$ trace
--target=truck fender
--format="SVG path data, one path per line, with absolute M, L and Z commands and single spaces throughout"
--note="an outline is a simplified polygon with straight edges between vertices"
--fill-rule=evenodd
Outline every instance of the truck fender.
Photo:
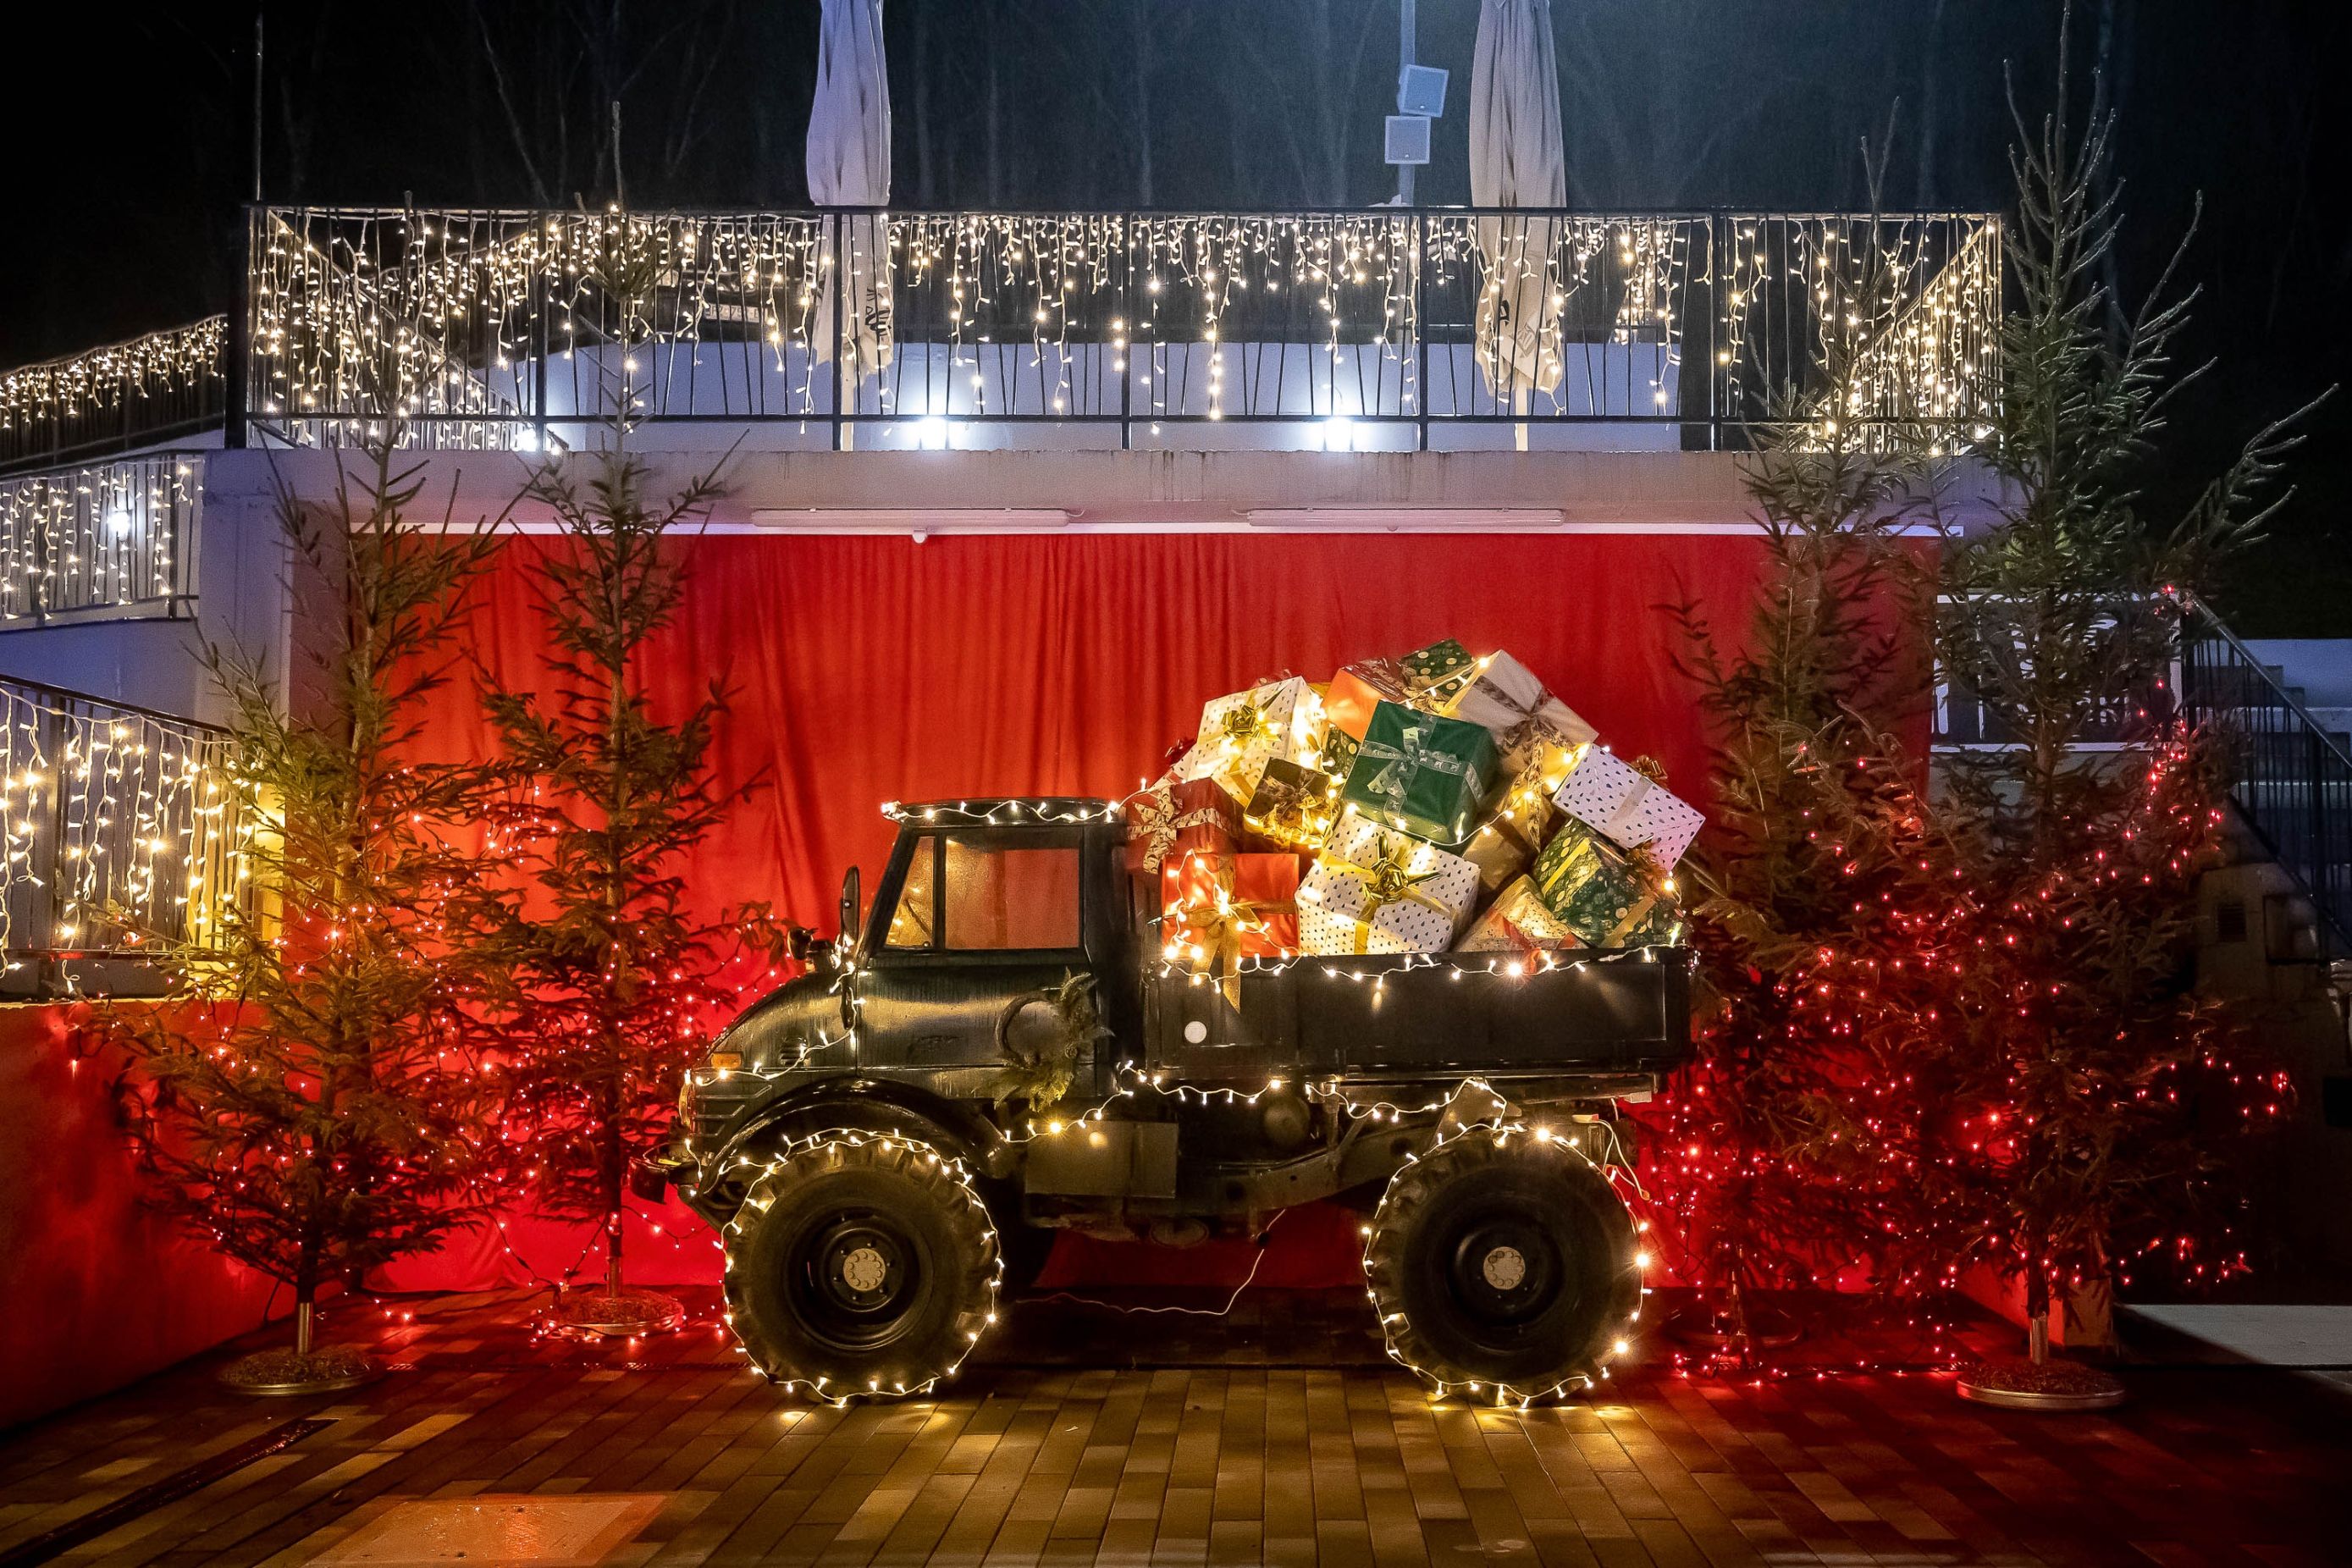
M 754 1120 L 732 1136 L 711 1166 L 714 1172 L 729 1170 L 738 1160 L 756 1156 L 794 1137 L 833 1129 L 849 1129 L 915 1138 L 964 1160 L 981 1173 L 992 1177 L 1007 1176 L 1018 1166 L 1018 1151 L 993 1125 L 966 1104 L 940 1097 L 916 1086 L 887 1079 L 855 1077 L 829 1079 L 796 1089 L 762 1108 Z

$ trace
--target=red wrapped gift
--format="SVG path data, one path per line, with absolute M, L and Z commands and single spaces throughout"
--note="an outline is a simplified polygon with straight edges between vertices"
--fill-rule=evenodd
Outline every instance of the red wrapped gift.
M 1404 704 L 1412 704 L 1406 679 L 1398 662 L 1385 658 L 1358 661 L 1340 668 L 1328 684 L 1323 698 L 1325 714 L 1330 728 L 1360 742 L 1377 703 L 1383 700 Z
M 1214 973 L 1229 1005 L 1239 1005 L 1240 958 L 1285 959 L 1298 952 L 1297 891 L 1307 858 L 1296 854 L 1211 854 L 1194 852 L 1171 855 L 1162 866 L 1163 954 L 1202 972 Z
M 1242 805 L 1214 779 L 1179 780 L 1170 774 L 1120 803 L 1129 827 L 1124 859 L 1129 873 L 1157 876 L 1171 858 L 1192 851 L 1217 856 L 1236 850 L 1242 824 Z

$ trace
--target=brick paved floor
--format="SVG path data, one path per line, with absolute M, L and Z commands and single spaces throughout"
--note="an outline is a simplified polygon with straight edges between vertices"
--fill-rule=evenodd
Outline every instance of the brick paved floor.
M 1224 1319 L 1118 1316 L 1052 1301 L 1015 1307 L 1005 1340 L 939 1400 L 836 1411 L 782 1400 L 748 1373 L 708 1319 L 688 1333 L 630 1347 L 532 1342 L 528 1299 L 440 1298 L 372 1326 L 398 1370 L 365 1390 L 308 1400 L 254 1403 L 216 1390 L 213 1357 L 0 1438 L 0 1565 L 28 1541 L 305 1417 L 321 1427 L 184 1496 L 149 1507 L 58 1560 L 171 1564 L 282 1563 L 366 1555 L 372 1527 L 400 1501 L 487 1495 L 655 1494 L 650 1520 L 605 1561 L 617 1563 L 1458 1563 L 1486 1558 L 1529 1564 L 2352 1563 L 2352 1401 L 2320 1383 L 2262 1367 L 2188 1367 L 2134 1371 L 2132 1404 L 2106 1416 L 2035 1417 L 1963 1405 L 1940 1377 L 1882 1375 L 1740 1386 L 1637 1371 L 1607 1401 L 1512 1415 L 1431 1403 L 1377 1354 L 1360 1298 L 1267 1295 Z

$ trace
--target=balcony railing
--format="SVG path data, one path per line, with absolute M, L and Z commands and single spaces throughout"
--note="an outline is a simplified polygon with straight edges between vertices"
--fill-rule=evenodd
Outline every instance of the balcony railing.
M 222 428 L 228 405 L 224 371 L 227 318 L 215 317 L 68 357 L 0 373 L 0 473 L 58 467 L 79 459 L 115 454 Z
M 341 444 L 396 421 L 407 445 L 502 448 L 592 445 L 614 411 L 668 426 L 726 426 L 710 442 L 769 447 L 1727 448 L 1779 420 L 1841 417 L 1946 450 L 1965 447 L 1996 394 L 2002 268 L 1999 219 L 1986 214 L 1601 213 L 1524 209 L 1075 214 L 816 212 L 621 214 L 255 208 L 245 301 L 236 314 L 0 376 L 0 473 L 152 447 L 226 424 L 231 443 Z M 1827 396 L 1830 365 L 1847 372 L 1835 406 Z
M 167 451 L 0 477 L 0 630 L 90 620 L 172 617 L 191 607 L 202 489 L 194 451 Z
M 256 211 L 244 398 L 262 439 L 334 444 L 395 419 L 419 446 L 589 445 L 616 408 L 643 422 L 732 426 L 719 440 L 767 447 L 1668 447 L 1738 446 L 1759 421 L 1820 412 L 1825 365 L 1853 368 L 1840 417 L 1927 429 L 1934 443 L 1964 444 L 1992 394 L 2000 288 L 2000 226 L 1989 215 L 1601 214 L 1528 210 L 1033 215 L 986 213 L 570 214 L 277 208 Z
M 226 732 L 191 721 L 13 678 L 0 678 L 0 945 L 13 966 L 23 952 L 147 953 L 205 948 L 217 939 L 225 901 L 244 896 L 247 886 L 240 795 L 230 779 L 231 742 Z

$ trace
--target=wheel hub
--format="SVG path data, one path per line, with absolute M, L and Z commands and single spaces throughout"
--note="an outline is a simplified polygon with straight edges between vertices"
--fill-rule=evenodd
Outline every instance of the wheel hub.
M 865 1294 L 878 1291 L 887 1279 L 887 1264 L 882 1254 L 873 1247 L 857 1247 L 841 1260 L 842 1279 L 852 1292 Z
M 1487 1253 L 1482 1263 L 1482 1272 L 1486 1283 L 1497 1290 L 1507 1292 L 1515 1289 L 1524 1280 L 1527 1271 L 1526 1258 L 1516 1248 L 1507 1245 L 1496 1247 Z

